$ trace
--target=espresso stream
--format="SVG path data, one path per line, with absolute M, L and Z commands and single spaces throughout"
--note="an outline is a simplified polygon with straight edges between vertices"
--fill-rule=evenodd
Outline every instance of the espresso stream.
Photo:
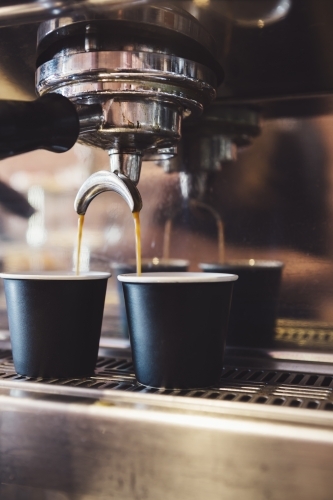
M 135 234 L 136 256 L 136 262 L 137 274 L 141 276 L 141 234 L 140 217 L 139 212 L 134 212 L 133 216 L 135 227 Z M 77 249 L 76 271 L 76 275 L 80 275 L 80 266 L 81 250 L 82 236 L 84 220 L 84 215 L 79 215 L 78 224 Z
M 76 275 L 80 275 L 80 267 L 81 251 L 82 235 L 84 220 L 84 215 L 79 215 L 78 223 L 78 227 L 77 246 L 77 250 L 76 269 Z
M 133 215 L 135 227 L 135 233 L 136 253 L 136 261 L 137 275 L 141 275 L 142 268 L 141 261 L 141 234 L 140 217 L 140 213 L 138 212 L 134 212 Z

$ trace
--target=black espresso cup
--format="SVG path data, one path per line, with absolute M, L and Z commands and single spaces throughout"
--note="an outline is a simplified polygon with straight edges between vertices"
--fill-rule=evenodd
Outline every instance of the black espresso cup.
M 39 274 L 35 275 L 21 274 L 0 274 L 4 281 L 6 299 L 14 365 L 17 373 L 30 377 L 57 378 L 85 377 L 93 374 L 97 359 L 107 283 L 110 273 L 95 273 L 91 272 L 77 276 L 69 273 L 59 274 Z
M 188 271 L 189 265 L 189 261 L 181 259 L 152 258 L 154 259 L 142 259 L 142 272 L 184 272 Z M 122 286 L 120 282 L 118 281 L 119 309 L 122 333 L 123 337 L 128 338 L 129 334 L 124 298 Z M 136 273 L 136 262 L 132 261 L 127 263 L 116 263 L 112 264 L 113 273 L 116 277 L 121 274 Z
M 139 276 L 132 274 L 118 276 L 118 280 L 122 282 L 128 321 L 134 368 L 138 382 L 144 385 L 154 387 L 164 387 L 170 389 L 191 389 L 209 387 L 218 384 L 223 366 L 223 358 L 233 283 L 238 276 L 227 274 L 181 273 L 146 273 Z
M 213 272 L 236 273 L 240 277 L 234 287 L 232 307 L 230 313 L 227 341 L 227 346 L 258 347 L 269 347 L 273 344 L 275 326 L 277 314 L 279 293 L 282 275 L 283 263 L 278 261 L 268 261 L 251 259 L 226 263 L 203 263 L 199 265 L 200 269 L 207 273 Z

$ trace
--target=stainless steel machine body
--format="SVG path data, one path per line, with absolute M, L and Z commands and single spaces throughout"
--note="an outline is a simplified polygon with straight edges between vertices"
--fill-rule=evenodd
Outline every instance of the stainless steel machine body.
M 143 154 L 155 155 L 158 159 L 159 154 L 173 156 L 181 134 L 182 117 L 200 113 L 205 105 L 209 104 L 215 96 L 215 89 L 221 73 L 214 59 L 214 42 L 197 21 L 185 12 L 177 9 L 148 6 L 113 12 L 100 18 L 96 15 L 76 15 L 43 23 L 38 30 L 38 54 L 36 80 L 37 92 L 41 95 L 50 92 L 60 93 L 75 103 L 78 108 L 82 105 L 101 104 L 103 120 L 98 130 L 80 134 L 80 142 L 99 147 L 109 152 L 112 172 L 119 171 L 137 183 L 139 178 Z M 202 63 L 205 54 L 208 67 Z M 220 75 L 215 75 L 213 69 L 218 69 Z
M 129 357 L 119 358 L 119 353 L 106 350 L 107 357 L 100 357 L 95 377 L 82 380 L 30 380 L 15 375 L 8 353 L 1 351 L 0 377 L 1 405 L 1 496 L 6 499 L 19 494 L 35 498 L 95 499 L 166 498 L 235 498 L 240 495 L 245 499 L 285 498 L 330 499 L 332 484 L 331 465 L 333 450 L 332 407 L 332 365 L 323 366 L 318 360 L 309 368 L 318 372 L 298 374 L 289 370 L 304 369 L 306 362 L 290 362 L 276 359 L 274 363 L 266 361 L 262 370 L 246 369 L 248 360 L 243 358 L 244 367 L 233 365 L 234 359 L 228 355 L 220 386 L 206 391 L 168 391 L 147 389 L 135 383 Z
M 329 231 L 332 213 L 327 192 L 332 177 L 328 161 L 321 160 L 323 147 L 318 129 L 332 130 L 326 122 L 311 121 L 308 117 L 332 114 L 333 68 L 332 5 L 325 0 L 203 0 L 174 2 L 120 0 L 42 1 L 7 1 L 0 6 L 0 98 L 35 98 L 35 80 L 39 95 L 62 94 L 74 104 L 80 126 L 79 141 L 109 151 L 112 171 L 98 171 L 83 184 L 76 201 L 76 211 L 83 215 L 92 199 L 104 191 L 118 191 L 132 212 L 141 209 L 141 197 L 137 190 L 142 160 L 150 159 L 172 172 L 181 197 L 181 208 L 192 202 L 209 212 L 222 245 L 224 220 L 228 256 L 273 256 L 286 262 L 280 318 L 272 349 L 228 349 L 220 384 L 202 391 L 168 391 L 141 387 L 135 380 L 127 341 L 117 338 L 117 326 L 113 317 L 109 329 L 113 336 L 103 338 L 95 376 L 86 379 L 44 380 L 21 377 L 14 372 L 7 333 L 0 331 L 0 480 L 0 498 L 73 499 L 233 499 L 328 499 L 332 498 L 333 420 L 333 332 L 331 316 L 333 250 Z M 173 210 L 150 223 L 163 225 L 172 219 Z M 208 235 L 209 245 L 216 247 L 216 234 Z M 204 220 L 202 235 L 210 229 Z M 149 248 L 156 241 L 152 230 Z M 242 158 L 241 149 L 252 144 Z
M 92 120 L 91 130 L 81 128 L 79 136 L 80 142 L 107 150 L 110 157 L 111 172 L 126 175 L 135 185 L 139 181 L 142 159 L 148 155 L 149 159 L 173 157 L 177 149 L 177 144 L 181 136 L 181 125 L 183 117 L 198 116 L 216 95 L 215 89 L 223 74 L 215 55 L 215 42 L 199 23 L 185 11 L 168 7 L 143 6 L 135 8 L 114 11 L 99 16 L 95 13 L 77 13 L 42 23 L 38 31 L 38 49 L 36 87 L 38 94 L 59 93 L 74 103 L 80 115 L 82 108 L 99 105 L 100 109 Z M 98 180 L 89 178 L 89 184 Z M 100 186 L 95 191 L 103 192 Z

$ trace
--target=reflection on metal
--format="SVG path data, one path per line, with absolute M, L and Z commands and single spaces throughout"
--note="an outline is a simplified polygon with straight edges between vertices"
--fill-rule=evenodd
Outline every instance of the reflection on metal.
M 215 220 L 217 229 L 218 253 L 218 262 L 223 263 L 225 259 L 225 250 L 224 229 L 223 222 L 221 217 L 217 211 L 210 206 L 198 200 L 191 200 L 190 202 L 192 206 L 201 209 L 205 211 L 212 215 Z
M 144 0 L 137 2 L 129 0 L 53 0 L 48 1 L 28 0 L 3 0 L 0 7 L 0 26 L 14 25 L 0 30 L 1 73 L 11 88 L 16 87 L 18 97 L 22 99 L 28 94 L 30 98 L 35 97 L 34 90 L 35 50 L 38 24 L 27 24 L 19 27 L 14 24 L 48 19 L 49 23 L 42 36 L 73 22 L 88 21 L 98 18 L 140 23 L 145 22 L 155 30 L 162 29 L 169 44 L 177 33 L 182 33 L 185 38 L 192 38 L 196 44 L 206 48 L 220 62 L 226 73 L 225 84 L 219 88 L 225 100 L 241 103 L 255 102 L 260 105 L 261 99 L 291 96 L 290 114 L 327 114 L 328 107 L 332 108 L 332 99 L 328 99 L 332 88 L 332 42 L 331 29 L 333 12 L 331 2 L 326 0 L 211 0 L 202 2 L 199 8 L 193 0 L 175 0 L 160 13 L 161 0 L 150 0 L 145 4 L 144 15 L 140 9 Z M 296 97 L 304 96 L 302 104 L 294 106 Z M 87 46 L 92 47 L 94 43 L 92 32 L 91 39 L 87 40 Z M 9 98 L 7 89 L 0 94 L 4 98 Z M 274 52 L 274 64 L 267 64 Z M 310 103 L 308 98 L 314 97 L 318 104 Z M 190 14 L 194 15 L 198 22 L 194 25 Z M 185 17 L 178 7 L 182 7 L 187 11 Z M 61 20 L 49 20 L 60 16 Z M 299 34 L 295 44 L 295 33 Z M 304 46 L 308 48 L 304 57 Z M 184 48 L 186 44 L 176 43 Z M 279 114 L 279 105 L 275 109 Z M 251 26 L 258 29 L 247 29 Z
M 104 120 L 103 114 L 103 110 L 100 104 L 92 105 L 82 105 L 78 104 L 76 108 L 78 114 L 80 125 L 80 134 L 84 134 L 94 132 L 99 129 L 102 124 Z
M 304 349 L 311 349 L 328 352 L 333 350 L 333 325 L 325 323 L 318 323 L 311 321 L 305 321 L 287 319 L 283 320 L 279 320 L 277 325 L 275 338 L 279 345 L 289 348 L 291 347 L 295 350 L 299 348 Z
M 282 370 L 282 363 L 271 362 L 273 369 L 254 369 L 249 366 L 226 365 L 219 386 L 207 390 L 169 391 L 146 388 L 136 383 L 130 358 L 118 356 L 99 358 L 95 376 L 84 379 L 29 379 L 15 374 L 10 351 L 0 351 L 0 402 L 1 431 L 0 452 L 3 459 L 0 463 L 2 497 L 10 490 L 3 489 L 7 484 L 15 494 L 51 491 L 67 499 L 82 495 L 90 500 L 115 492 L 119 500 L 138 497 L 172 499 L 189 496 L 194 500 L 202 500 L 209 493 L 210 500 L 239 497 L 255 500 L 267 497 L 266 492 L 273 491 L 276 498 L 313 500 L 330 498 L 333 483 L 330 464 L 333 458 L 333 373 L 308 372 L 292 371 Z M 174 485 L 180 470 L 182 481 Z
M 271 368 L 252 368 L 242 362 L 241 366 L 226 364 L 223 370 L 220 383 L 213 388 L 196 390 L 182 390 L 160 389 L 145 387 L 136 382 L 130 355 L 126 357 L 99 357 L 94 376 L 82 379 L 33 379 L 15 374 L 14 368 L 10 351 L 0 351 L 0 387 L 10 386 L 18 386 L 23 382 L 28 382 L 34 386 L 38 386 L 40 391 L 48 392 L 50 386 L 55 386 L 60 392 L 62 387 L 72 387 L 87 388 L 101 391 L 105 390 L 133 392 L 143 394 L 171 395 L 181 397 L 204 400 L 227 401 L 289 407 L 308 408 L 315 410 L 333 411 L 333 373 L 322 373 L 287 371 L 282 369 L 282 365 Z M 251 357 L 247 362 L 251 364 Z
M 126 5 L 134 5 L 138 3 L 144 3 L 146 0 L 48 0 L 47 2 L 38 0 L 20 0 L 22 1 L 5 0 L 0 7 L 0 26 L 9 26 L 42 21 L 51 17 L 59 16 L 71 13 L 73 9 L 82 8 L 90 8 L 91 10 L 107 8 L 111 10 L 126 7 Z
M 203 171 L 195 173 L 179 172 L 179 182 L 181 194 L 184 200 L 195 199 L 203 199 L 206 193 L 208 176 L 208 172 Z
M 52 92 L 59 93 L 70 99 L 79 109 L 83 106 L 97 106 L 96 117 L 87 117 L 87 128 L 81 127 L 79 142 L 108 150 L 111 157 L 111 164 L 118 161 L 122 168 L 114 167 L 113 171 L 131 172 L 131 180 L 138 183 L 142 156 L 168 158 L 175 154 L 175 149 L 180 138 L 182 119 L 190 115 L 199 116 L 205 106 L 215 98 L 218 81 L 222 79 L 222 70 L 214 56 L 214 41 L 198 22 L 186 12 L 176 7 L 154 6 L 145 6 L 113 12 L 106 16 L 101 15 L 77 14 L 43 23 L 39 29 L 36 81 L 37 92 L 41 95 Z
M 207 189 L 208 174 L 205 170 L 197 172 L 179 172 L 180 191 L 183 199 L 190 210 L 197 209 L 206 211 L 213 216 L 217 230 L 218 253 L 217 262 L 224 262 L 225 251 L 224 228 L 222 219 L 218 212 L 212 207 L 202 201 L 204 199 Z M 163 258 L 170 258 L 171 237 L 173 222 L 176 217 L 180 215 L 183 206 L 178 210 L 174 211 L 173 215 L 167 219 L 164 229 L 163 238 Z
M 193 500 L 202 500 L 209 493 L 210 500 L 242 497 L 251 500 L 264 499 L 268 491 L 274 491 L 276 498 L 314 500 L 330 499 L 333 483 L 330 465 L 333 454 L 333 415 L 329 412 L 234 402 L 144 394 L 50 386 L 42 392 L 37 384 L 22 382 L 5 382 L 0 392 L 2 433 L 0 445 L 1 457 L 2 495 L 5 499 L 6 485 L 19 496 L 38 491 L 42 496 L 46 490 L 53 490 L 49 497 L 70 499 L 75 497 L 93 500 L 106 497 L 113 491 L 118 500 L 138 498 L 173 500 L 187 497 Z M 175 481 L 179 476 L 181 470 L 181 481 Z
M 120 154 L 117 150 L 109 150 L 111 172 L 116 173 L 122 174 L 132 181 L 135 186 L 139 181 L 141 169 L 142 161 L 142 155 L 140 152 L 130 153 L 125 154 L 125 153 Z
M 245 28 L 263 28 L 284 19 L 288 14 L 292 4 L 292 0 L 251 0 L 250 2 L 246 0 L 213 0 L 208 4 L 213 11 L 217 12 L 221 15 L 228 18 L 236 24 Z
M 179 33 L 193 40 L 205 48 L 216 57 L 216 43 L 211 33 L 191 16 L 185 9 L 179 8 L 179 2 L 173 3 L 162 2 L 159 0 L 157 2 L 138 0 L 101 0 L 80 0 L 82 6 L 84 2 L 90 4 L 88 9 L 74 9 L 66 17 L 54 16 L 54 19 L 49 19 L 39 26 L 38 30 L 37 41 L 39 45 L 44 38 L 64 28 L 68 30 L 73 29 L 73 24 L 86 21 L 106 20 L 111 21 L 120 21 L 123 23 L 135 23 L 133 27 L 139 23 L 144 23 L 146 27 L 153 26 L 155 33 L 160 27 L 164 30 L 170 30 L 168 34 L 171 36 Z M 116 9 L 109 8 L 111 3 L 122 3 L 125 8 L 121 9 L 115 8 Z M 90 25 L 89 32 L 94 34 L 94 31 Z M 66 5 L 69 5 L 72 0 L 66 1 Z
M 175 171 L 191 173 L 206 172 L 219 172 L 226 163 L 237 161 L 238 151 L 252 144 L 253 140 L 260 134 L 261 128 L 259 108 L 245 106 L 232 106 L 224 104 L 220 101 L 214 101 L 197 120 L 192 118 L 183 123 L 182 132 L 182 140 L 179 147 L 179 155 L 174 159 L 158 163 L 163 167 L 165 172 L 170 173 Z
M 156 98 L 165 96 L 194 112 L 201 111 L 204 104 L 210 102 L 215 96 L 216 77 L 210 69 L 199 63 L 174 55 L 145 52 L 146 47 L 142 46 L 136 51 L 117 50 L 102 52 L 79 52 L 80 48 L 74 53 L 70 53 L 66 50 L 60 52 L 57 57 L 41 65 L 37 70 L 37 91 L 41 95 L 47 92 L 58 92 L 69 98 L 89 97 L 90 92 L 105 93 L 100 99 L 102 103 L 107 100 L 108 92 L 111 96 L 144 97 Z M 91 100 L 98 100 L 98 94 L 90 96 Z M 188 93 L 180 91 L 188 86 Z M 134 121 L 132 129 L 138 124 Z M 161 86 L 156 86 L 159 81 Z
M 122 197 L 129 207 L 132 212 L 139 212 L 142 208 L 142 200 L 139 192 L 133 183 L 123 174 L 118 174 L 107 171 L 100 171 L 91 175 L 83 184 L 79 190 L 75 199 L 74 208 L 79 215 L 84 215 L 86 212 L 89 205 L 94 198 L 100 194 L 107 191 L 112 191 L 117 193 Z
M 230 137 L 219 135 L 212 135 L 209 137 L 203 137 L 200 146 L 200 167 L 202 170 L 213 171 L 220 171 L 224 163 L 235 161 L 237 158 L 237 146 Z
M 178 151 L 178 147 L 176 146 L 172 146 L 174 147 L 166 148 L 161 148 L 157 149 L 156 153 L 146 153 L 145 156 L 145 160 L 148 161 L 154 161 L 161 162 L 167 160 L 169 160 L 177 156 Z
M 190 207 L 197 208 L 206 211 L 211 215 L 212 215 L 215 221 L 217 229 L 218 253 L 218 262 L 224 262 L 225 248 L 224 233 L 224 229 L 222 220 L 220 216 L 217 211 L 210 206 L 198 200 L 189 198 L 189 192 L 183 188 L 182 191 L 183 196 L 188 200 Z M 176 215 L 180 215 L 178 211 L 173 216 L 166 221 L 164 229 L 163 240 L 163 258 L 167 259 L 170 258 L 171 235 L 172 229 L 172 222 Z M 188 174 L 180 173 L 181 178 L 186 175 Z

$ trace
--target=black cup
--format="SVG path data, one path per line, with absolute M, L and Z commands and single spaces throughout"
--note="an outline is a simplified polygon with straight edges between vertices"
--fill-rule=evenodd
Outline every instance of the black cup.
M 181 259 L 163 259 L 154 258 L 152 259 L 142 259 L 142 272 L 184 272 L 188 271 L 189 265 L 189 261 Z M 118 281 L 119 307 L 120 316 L 122 333 L 123 337 L 128 338 L 129 334 L 126 312 L 123 291 L 121 283 Z M 128 263 L 115 263 L 111 266 L 116 277 L 121 274 L 136 273 L 136 263 L 132 261 Z
M 4 281 L 7 308 L 14 363 L 17 373 L 30 377 L 56 378 L 85 377 L 93 374 L 97 358 L 107 282 L 111 274 L 105 273 L 95 273 L 91 272 L 77 276 L 72 274 L 41 274 L 37 275 L 13 274 L 0 274 Z
M 262 347 L 269 347 L 273 344 L 276 319 L 277 315 L 279 291 L 281 282 L 282 275 L 283 263 L 278 261 L 251 260 L 246 261 L 240 261 L 225 263 L 200 264 L 199 266 L 204 272 L 211 273 L 221 272 L 238 274 L 239 278 L 234 288 L 232 307 L 231 307 L 227 341 L 227 346 Z
M 209 276 L 202 273 L 147 273 L 140 276 L 132 274 L 118 276 L 118 280 L 122 282 L 126 307 L 135 374 L 139 383 L 147 386 L 186 389 L 204 388 L 218 384 L 222 372 L 224 349 L 233 284 L 237 276 L 226 274 L 213 274 Z

